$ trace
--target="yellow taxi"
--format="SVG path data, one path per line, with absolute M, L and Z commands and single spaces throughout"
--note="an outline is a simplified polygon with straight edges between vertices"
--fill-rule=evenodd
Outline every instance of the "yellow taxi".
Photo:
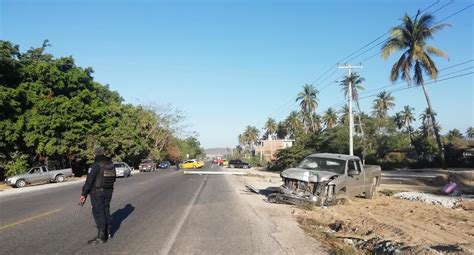
M 200 160 L 191 159 L 193 160 L 188 160 L 181 164 L 181 168 L 185 169 L 189 169 L 202 168 L 204 166 L 204 162 Z

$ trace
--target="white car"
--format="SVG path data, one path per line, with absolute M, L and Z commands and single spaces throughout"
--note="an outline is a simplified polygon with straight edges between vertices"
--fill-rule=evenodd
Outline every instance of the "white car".
M 115 162 L 114 165 L 116 172 L 116 176 L 119 177 L 125 177 L 123 178 L 129 177 L 131 176 L 131 172 L 132 170 L 130 166 L 127 163 L 123 162 Z

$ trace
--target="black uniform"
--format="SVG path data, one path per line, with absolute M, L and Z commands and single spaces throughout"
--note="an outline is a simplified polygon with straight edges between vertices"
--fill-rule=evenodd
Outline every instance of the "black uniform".
M 110 237 L 112 228 L 110 212 L 110 203 L 112 196 L 114 184 L 116 177 L 115 167 L 109 158 L 103 155 L 99 155 L 95 157 L 95 161 L 88 172 L 87 178 L 82 190 L 82 195 L 85 196 L 90 195 L 90 198 L 92 206 L 92 212 L 100 235 L 108 234 Z

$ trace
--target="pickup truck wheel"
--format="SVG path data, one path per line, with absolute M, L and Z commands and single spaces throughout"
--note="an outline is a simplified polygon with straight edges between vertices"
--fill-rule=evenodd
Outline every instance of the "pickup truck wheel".
M 59 183 L 63 182 L 65 178 L 64 177 L 63 175 L 59 175 L 57 176 L 56 176 L 55 180 L 58 184 Z
M 370 199 L 374 198 L 376 195 L 376 188 L 377 180 L 378 179 L 374 178 L 373 177 L 371 185 L 368 191 L 366 191 L 365 198 Z
M 26 186 L 26 181 L 22 179 L 20 179 L 16 181 L 15 185 L 17 188 L 21 188 Z

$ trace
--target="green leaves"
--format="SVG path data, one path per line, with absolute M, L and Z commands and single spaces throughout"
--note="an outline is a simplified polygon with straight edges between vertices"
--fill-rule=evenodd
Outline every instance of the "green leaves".
M 44 51 L 49 45 L 47 41 L 39 48 L 32 48 L 25 53 L 20 53 L 18 46 L 6 41 L 0 41 L 0 65 L 2 72 L 0 79 L 0 148 L 0 168 L 6 168 L 9 174 L 25 170 L 26 166 L 35 162 L 39 159 L 56 159 L 63 162 L 69 161 L 73 165 L 80 168 L 79 173 L 93 160 L 93 148 L 99 146 L 105 147 L 114 160 L 126 161 L 131 165 L 138 165 L 141 159 L 148 157 L 157 160 L 167 156 L 172 148 L 178 154 L 189 154 L 195 156 L 202 153 L 198 140 L 194 137 L 183 139 L 176 138 L 181 130 L 178 126 L 182 119 L 181 115 L 169 107 L 165 109 L 154 109 L 124 104 L 119 94 L 108 87 L 94 81 L 91 75 L 93 71 L 91 67 L 85 68 L 78 67 L 72 57 L 55 58 Z

